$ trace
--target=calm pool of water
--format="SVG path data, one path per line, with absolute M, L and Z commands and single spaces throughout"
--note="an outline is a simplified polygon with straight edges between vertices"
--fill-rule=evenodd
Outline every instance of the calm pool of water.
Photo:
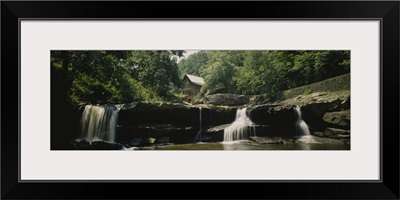
M 200 143 L 192 144 L 170 145 L 158 147 L 153 147 L 145 148 L 142 150 L 350 150 L 350 144 L 343 144 L 321 143 L 301 143 L 279 144 L 259 144 L 251 142 L 244 141 L 242 142 L 232 143 L 228 144 L 222 143 Z

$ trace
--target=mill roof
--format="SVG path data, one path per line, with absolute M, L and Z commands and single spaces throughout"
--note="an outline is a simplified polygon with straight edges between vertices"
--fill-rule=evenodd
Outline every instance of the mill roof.
M 205 83 L 203 78 L 201 77 L 196 76 L 187 74 L 185 74 L 186 78 L 187 76 L 189 80 L 193 83 L 199 85 L 203 85 Z

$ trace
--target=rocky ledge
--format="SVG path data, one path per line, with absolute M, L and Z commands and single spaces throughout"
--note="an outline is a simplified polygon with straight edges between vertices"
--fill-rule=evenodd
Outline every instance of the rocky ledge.
M 300 95 L 291 99 L 249 107 L 249 115 L 254 123 L 264 125 L 268 125 L 279 130 L 280 134 L 288 133 L 295 133 L 296 126 L 295 125 L 297 118 L 293 108 L 298 105 L 301 109 L 302 119 L 307 123 L 311 133 L 323 137 L 346 139 L 350 138 L 350 91 L 340 91 L 338 92 L 318 92 L 307 95 Z

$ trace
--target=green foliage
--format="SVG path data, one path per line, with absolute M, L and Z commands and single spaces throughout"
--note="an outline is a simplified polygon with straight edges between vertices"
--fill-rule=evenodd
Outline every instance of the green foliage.
M 350 51 L 277 51 L 255 50 L 244 51 L 242 50 L 200 51 L 177 63 L 177 57 L 182 56 L 185 51 L 177 50 L 171 50 L 149 51 L 51 51 L 51 77 L 52 97 L 56 101 L 66 101 L 76 104 L 81 102 L 100 103 L 121 103 L 144 100 L 178 102 L 183 98 L 181 92 L 180 85 L 184 74 L 190 74 L 203 77 L 205 81 L 198 96 L 193 98 L 198 99 L 204 95 L 218 93 L 231 93 L 251 95 L 262 95 L 266 98 L 278 98 L 282 91 L 288 89 L 316 82 L 350 72 Z
M 205 83 L 200 94 L 204 95 L 216 93 L 231 93 L 252 95 L 263 94 L 270 98 L 274 99 L 279 98 L 281 91 L 299 86 L 316 82 L 350 72 L 350 51 L 265 51 L 254 50 L 250 51 L 209 51 L 209 60 L 202 74 L 205 78 Z
M 131 75 L 135 78 L 145 86 L 150 88 L 156 92 L 158 96 L 164 97 L 166 96 L 173 95 L 168 91 L 172 91 L 173 87 L 178 87 L 180 83 L 179 72 L 177 64 L 174 59 L 170 58 L 174 55 L 169 51 L 132 51 L 127 63 L 131 70 Z
M 143 100 L 158 100 L 167 99 L 175 94 L 172 91 L 177 89 L 180 83 L 179 78 L 179 73 L 176 62 L 176 56 L 181 56 L 184 51 L 51 51 L 52 95 L 56 101 L 65 101 L 75 104 L 82 102 L 99 103 L 122 103 Z
M 305 88 L 303 92 L 303 95 L 307 95 L 312 93 L 312 90 L 309 88 Z
M 202 71 L 206 66 L 208 62 L 209 58 L 208 52 L 203 50 L 198 52 L 191 55 L 187 58 L 182 60 L 178 63 L 178 67 L 180 72 L 180 77 L 183 78 L 185 74 L 188 74 L 198 76 L 203 76 Z
M 243 63 L 243 51 L 209 51 L 209 60 L 206 66 L 202 71 L 202 74 L 205 79 L 205 83 L 202 87 L 200 93 L 205 95 L 209 94 L 220 93 L 236 93 L 237 89 L 236 84 L 233 77 L 237 76 L 238 67 L 240 67 Z

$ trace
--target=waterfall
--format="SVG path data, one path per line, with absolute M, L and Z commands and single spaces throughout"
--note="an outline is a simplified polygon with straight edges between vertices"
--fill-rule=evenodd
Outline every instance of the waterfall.
M 230 142 L 238 140 L 246 140 L 251 136 L 255 136 L 256 132 L 255 131 L 255 124 L 251 121 L 246 112 L 248 110 L 245 108 L 241 108 L 243 109 L 238 109 L 236 113 L 236 118 L 234 122 L 226 128 L 224 130 L 224 142 Z
M 197 134 L 196 135 L 195 142 L 201 142 L 202 138 L 201 136 L 202 130 L 202 109 L 200 106 L 199 111 L 199 130 Z
M 97 106 L 87 105 L 84 110 L 81 119 L 80 123 L 81 127 L 82 139 L 83 139 L 89 142 L 98 141 L 104 141 L 114 143 L 115 141 L 116 130 L 118 117 L 119 112 L 120 108 L 113 106 Z
M 295 124 L 296 124 L 296 135 L 302 135 L 300 136 L 310 135 L 309 129 L 308 126 L 305 121 L 302 120 L 301 111 L 300 107 L 299 106 L 295 106 L 294 109 L 296 116 L 297 120 Z

